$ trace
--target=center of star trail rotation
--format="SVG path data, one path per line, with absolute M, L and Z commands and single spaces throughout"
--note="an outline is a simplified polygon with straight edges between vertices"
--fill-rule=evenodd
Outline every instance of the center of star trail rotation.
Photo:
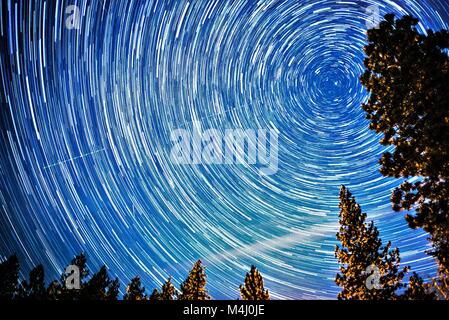
M 338 190 L 342 183 L 352 190 L 370 219 L 374 219 L 384 238 L 401 248 L 402 261 L 424 276 L 433 276 L 434 262 L 423 253 L 428 247 L 425 233 L 408 229 L 402 214 L 393 213 L 389 199 L 391 192 L 401 182 L 380 176 L 378 161 L 385 148 L 378 144 L 379 136 L 369 130 L 361 104 L 369 97 L 358 80 L 362 72 L 367 24 L 372 18 L 369 7 L 378 6 L 380 13 L 410 14 L 420 19 L 419 30 L 448 28 L 449 5 L 446 0 L 406 1 L 108 1 L 9 1 L 1 4 L 1 51 L 0 252 L 6 255 L 17 251 L 27 270 L 42 262 L 51 277 L 60 274 L 73 255 L 85 250 L 93 269 L 103 264 L 124 283 L 139 273 L 147 287 L 159 286 L 170 274 L 178 285 L 194 261 L 201 257 L 208 268 L 208 289 L 214 298 L 237 298 L 240 277 L 253 263 L 262 271 L 271 296 L 276 299 L 335 298 L 338 289 L 333 281 L 338 267 L 334 257 L 335 235 L 338 228 Z M 198 120 L 205 129 L 273 129 L 279 133 L 279 170 L 274 175 L 260 176 L 256 165 L 177 165 L 170 161 L 170 132 L 180 127 L 191 131 Z M 79 21 L 67 28 L 67 7 L 73 5 L 79 9 Z

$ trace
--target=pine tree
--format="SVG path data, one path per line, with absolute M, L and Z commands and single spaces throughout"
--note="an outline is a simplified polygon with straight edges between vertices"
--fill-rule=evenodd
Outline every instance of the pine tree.
M 382 247 L 382 242 L 379 237 L 379 233 L 373 222 L 365 224 L 366 214 L 362 212 L 360 207 L 347 189 L 342 185 L 340 192 L 340 229 L 337 235 L 337 240 L 341 242 L 341 247 L 336 246 L 335 255 L 340 265 L 340 273 L 336 277 L 336 284 L 342 287 L 342 291 L 338 294 L 338 299 L 374 300 L 391 299 L 398 299 L 396 291 L 403 286 L 401 282 L 408 268 L 399 271 L 400 258 L 398 249 L 390 250 L 391 246 L 390 242 L 384 247 Z
M 13 299 L 17 296 L 18 292 L 19 270 L 19 263 L 18 259 L 16 255 L 12 255 L 5 261 L 0 264 L 0 300 L 9 300 Z
M 418 274 L 414 272 L 409 279 L 409 283 L 406 290 L 401 297 L 405 300 L 435 300 L 437 297 L 435 293 L 432 289 L 430 285 L 424 283 L 424 281 Z
M 181 292 L 178 298 L 180 300 L 209 300 L 210 298 L 207 291 L 205 287 L 206 285 L 207 279 L 205 271 L 205 267 L 202 266 L 201 260 L 198 260 L 193 267 L 189 274 L 187 278 L 181 285 Z
M 116 278 L 112 281 L 111 281 L 107 288 L 107 290 L 105 300 L 110 300 L 108 301 L 118 300 L 119 293 L 120 283 L 118 278 Z
M 47 299 L 50 300 L 57 300 L 61 299 L 62 293 L 62 287 L 59 281 L 55 280 L 51 282 L 47 288 Z
M 449 33 L 446 29 L 436 32 L 428 30 L 426 34 L 420 34 L 417 29 L 418 20 L 409 16 L 395 20 L 394 14 L 385 15 L 385 21 L 381 22 L 379 28 L 368 31 L 368 44 L 365 48 L 366 55 L 365 64 L 366 70 L 361 78 L 361 82 L 370 94 L 368 102 L 362 106 L 370 123 L 370 129 L 383 134 L 380 143 L 386 146 L 394 146 L 394 151 L 384 153 L 380 161 L 382 175 L 390 177 L 400 178 L 421 177 L 417 182 L 404 181 L 392 194 L 393 210 L 398 211 L 415 209 L 416 215 L 406 214 L 406 220 L 411 228 L 422 228 L 429 233 L 433 248 L 429 253 L 438 258 L 440 274 L 449 275 L 449 110 L 448 106 L 449 96 L 449 57 L 446 52 L 449 47 Z
M 162 300 L 161 298 L 161 294 L 159 292 L 157 288 L 156 289 L 155 288 L 150 296 L 149 300 L 153 301 Z
M 142 286 L 141 280 L 139 276 L 135 276 L 131 281 L 126 290 L 126 292 L 124 296 L 123 297 L 124 300 L 135 300 L 133 301 L 140 300 L 147 300 L 147 297 L 145 293 L 145 287 Z
M 21 289 L 22 293 L 21 294 L 21 298 L 36 300 L 43 300 L 47 299 L 47 291 L 45 285 L 45 274 L 44 269 L 42 265 L 38 265 L 30 272 L 29 277 L 29 282 L 25 281 L 22 282 Z
M 176 296 L 176 290 L 174 286 L 171 281 L 171 277 L 170 276 L 164 284 L 163 284 L 160 296 L 160 300 L 175 300 Z
M 81 299 L 88 300 L 116 300 L 118 296 L 118 291 L 119 283 L 117 278 L 113 281 L 110 279 L 105 266 L 102 266 L 98 272 L 94 274 L 90 280 L 86 283 L 82 290 L 81 295 Z
M 246 277 L 243 285 L 240 286 L 240 290 L 241 296 L 244 300 L 270 300 L 269 292 L 264 287 L 264 282 L 262 277 L 260 273 L 254 265 L 251 268 L 250 272 L 246 274 Z

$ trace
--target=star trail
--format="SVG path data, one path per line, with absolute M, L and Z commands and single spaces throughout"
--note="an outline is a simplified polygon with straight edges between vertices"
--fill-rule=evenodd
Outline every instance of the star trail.
M 35 264 L 43 263 L 50 278 L 56 278 L 74 255 L 84 250 L 94 271 L 103 264 L 122 281 L 121 291 L 133 276 L 140 275 L 148 290 L 161 285 L 170 274 L 177 286 L 183 281 L 193 263 L 201 257 L 207 267 L 208 288 L 213 298 L 237 299 L 239 286 L 252 263 L 260 269 L 273 299 L 335 298 L 338 290 L 333 281 L 338 270 L 334 256 L 335 234 L 338 229 L 338 194 L 340 185 L 345 183 L 380 230 L 382 239 L 400 248 L 403 261 L 425 277 L 432 277 L 436 265 L 424 252 L 429 248 L 425 233 L 408 229 L 404 216 L 391 210 L 390 193 L 401 181 L 380 176 L 378 160 L 386 148 L 378 144 L 379 136 L 369 130 L 361 104 L 369 97 L 358 80 L 362 73 L 367 26 L 373 19 L 373 8 L 378 8 L 381 15 L 392 12 L 399 16 L 410 14 L 420 19 L 419 30 L 449 28 L 449 3 L 445 0 L 390 0 L 342 1 L 320 0 L 270 1 L 139 1 L 9 0 L 1 2 L 0 189 L 0 249 L 1 259 L 16 251 L 27 273 Z M 192 129 L 194 122 L 201 122 L 202 129 L 272 129 L 279 133 L 279 168 L 275 175 L 261 176 L 256 165 L 179 165 L 170 161 L 170 131 L 179 128 Z

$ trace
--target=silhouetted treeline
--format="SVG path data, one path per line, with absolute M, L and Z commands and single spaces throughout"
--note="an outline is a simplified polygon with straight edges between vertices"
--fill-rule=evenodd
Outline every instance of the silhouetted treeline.
M 91 274 L 87 266 L 87 257 L 82 253 L 74 258 L 59 279 L 52 281 L 46 287 L 44 266 L 38 265 L 30 272 L 28 280 L 20 281 L 20 266 L 17 256 L 13 255 L 0 264 L 0 300 L 115 300 L 119 299 L 119 279 L 110 277 L 105 266 L 102 266 L 98 272 Z M 122 300 L 207 300 L 211 299 L 206 288 L 207 280 L 205 269 L 200 259 L 195 264 L 178 291 L 175 287 L 170 276 L 160 289 L 155 288 L 149 296 L 138 275 L 129 282 Z M 250 271 L 246 276 L 244 283 L 240 288 L 242 300 L 270 300 L 269 293 L 264 287 L 263 279 L 256 267 L 252 266 Z

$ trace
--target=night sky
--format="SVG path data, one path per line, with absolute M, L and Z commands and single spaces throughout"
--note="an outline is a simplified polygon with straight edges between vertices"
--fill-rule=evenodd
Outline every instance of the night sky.
M 425 233 L 409 229 L 402 213 L 392 213 L 390 193 L 402 181 L 381 177 L 378 160 L 386 148 L 378 144 L 379 136 L 369 130 L 361 104 L 369 97 L 358 80 L 362 72 L 367 28 L 373 19 L 369 9 L 378 4 L 381 13 L 410 14 L 420 19 L 419 30 L 449 28 L 449 2 L 445 0 L 322 1 L 314 0 L 274 1 L 162 1 L 102 0 L 90 1 L 36 0 L 24 1 L 8 0 L 1 3 L 0 121 L 0 260 L 15 252 L 21 259 L 24 275 L 35 265 L 44 263 L 49 280 L 57 277 L 75 254 L 86 251 L 92 271 L 105 264 L 112 275 L 120 277 L 122 293 L 132 276 L 139 275 L 149 291 L 158 286 L 171 274 L 177 287 L 183 281 L 194 262 L 201 257 L 207 268 L 208 288 L 213 298 L 237 299 L 239 286 L 252 263 L 259 268 L 274 299 L 334 298 L 339 290 L 333 282 L 339 267 L 334 257 L 335 235 L 338 229 L 338 186 L 345 184 L 379 228 L 384 242 L 390 240 L 400 248 L 403 261 L 427 279 L 436 271 L 434 261 L 423 252 L 429 248 Z M 274 175 L 260 176 L 258 165 L 178 165 L 170 160 L 172 129 L 193 130 L 194 122 L 200 122 L 203 129 L 272 129 L 279 133 L 279 169 Z M 68 25 L 66 9 L 71 5 L 79 7 L 80 19 Z

